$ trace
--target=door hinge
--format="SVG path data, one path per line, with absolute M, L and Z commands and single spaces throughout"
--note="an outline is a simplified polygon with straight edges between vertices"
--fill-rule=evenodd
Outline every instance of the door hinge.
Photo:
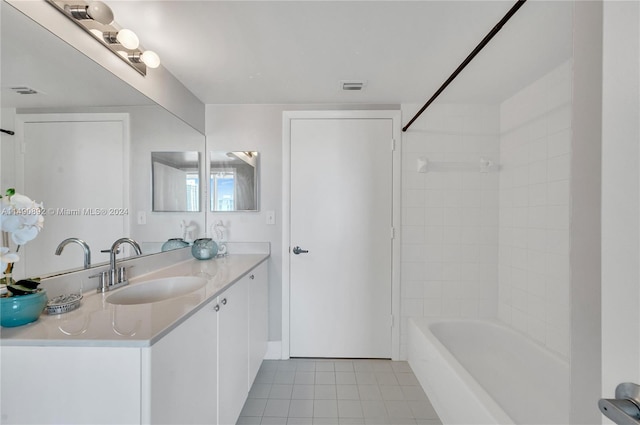
M 395 239 L 395 228 L 393 227 L 391 227 L 390 231 L 390 235 L 391 239 Z
M 395 139 L 391 139 L 391 151 L 395 151 L 396 147 L 396 141 Z

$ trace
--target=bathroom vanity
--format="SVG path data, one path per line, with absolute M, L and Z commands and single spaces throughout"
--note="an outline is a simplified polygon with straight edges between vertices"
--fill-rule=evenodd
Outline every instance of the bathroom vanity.
M 132 424 L 136 423 L 235 424 L 266 352 L 267 340 L 267 254 L 235 254 L 206 261 L 191 259 L 131 280 L 131 284 L 121 289 L 103 294 L 86 292 L 79 310 L 56 316 L 42 315 L 38 321 L 22 327 L 1 329 L 2 423 L 91 423 Z M 113 304 L 109 296 L 147 282 L 181 276 L 195 276 L 207 279 L 205 285 L 191 292 L 159 301 L 139 304 Z

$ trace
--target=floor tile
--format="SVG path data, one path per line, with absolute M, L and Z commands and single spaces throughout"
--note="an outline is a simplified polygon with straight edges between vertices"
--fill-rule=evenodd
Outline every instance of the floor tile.
M 331 399 L 335 400 L 337 398 L 336 385 L 315 385 L 314 390 L 315 390 L 314 399 Z
M 295 371 L 285 370 L 278 370 L 275 375 L 272 383 L 277 384 L 293 384 L 294 382 L 295 375 Z
M 338 416 L 341 418 L 363 418 L 363 414 L 361 405 L 359 400 L 338 400 Z
M 391 362 L 392 370 L 396 373 L 413 373 L 412 369 L 411 368 L 407 362 L 401 361 L 397 361 L 399 362 Z
M 269 393 L 269 399 L 291 399 L 292 395 L 293 385 L 287 384 L 273 384 Z
M 358 389 L 357 385 L 337 385 L 336 387 L 337 395 L 337 399 L 342 400 L 360 400 Z
M 406 401 L 385 401 L 385 405 L 387 409 L 390 418 L 414 418 L 411 409 Z
M 291 400 L 289 408 L 289 417 L 304 418 L 309 418 L 313 417 L 314 405 L 314 400 Z
M 338 418 L 337 400 L 314 400 L 314 409 L 313 416 L 321 418 Z
M 406 400 L 418 401 L 427 400 L 427 396 L 421 386 L 402 386 L 401 389 L 403 393 Z
M 261 425 L 287 425 L 287 417 L 266 417 L 266 416 L 262 418 Z
M 237 425 L 435 425 L 442 425 L 440 420 L 407 362 L 397 362 L 373 359 L 294 359 L 290 360 L 264 360 L 250 391 Z
M 365 418 L 384 418 L 388 417 L 387 411 L 385 406 L 383 402 L 377 401 L 371 401 L 361 400 L 361 405 L 363 410 L 363 414 Z
M 413 417 L 417 419 L 438 419 L 437 414 L 431 403 L 425 400 L 426 401 L 409 401 L 408 404 L 413 414 Z
M 399 385 L 399 383 L 397 379 L 395 374 L 392 372 L 377 372 L 375 373 L 376 379 L 378 384 L 382 386 L 385 385 Z
M 315 387 L 314 385 L 301 385 L 293 384 L 292 399 L 314 399 Z
M 241 412 L 240 416 L 256 416 L 258 417 L 263 416 L 265 408 L 267 401 L 266 399 L 248 399 L 245 403 Z
M 417 379 L 413 373 L 396 373 L 395 375 L 400 385 L 407 386 L 418 386 L 420 385 Z
M 358 385 L 377 385 L 378 383 L 376 379 L 375 374 L 372 372 L 368 372 L 356 371 L 356 380 Z
M 379 388 L 381 392 L 383 400 L 405 400 L 404 395 L 401 389 L 401 387 L 397 386 L 385 386 L 381 385 Z
M 335 370 L 333 361 L 324 361 L 319 362 L 316 362 L 316 366 L 315 368 L 316 372 L 332 372 Z
M 375 385 L 358 385 L 358 388 L 361 400 L 371 400 L 375 401 L 378 400 L 382 400 L 382 394 L 379 386 Z
M 268 417 L 282 417 L 287 418 L 289 410 L 290 400 L 268 399 L 264 412 L 263 416 Z
M 262 417 L 261 416 L 253 417 L 246 417 L 240 416 L 237 422 L 236 421 L 236 425 L 260 425 Z
M 354 372 L 354 368 L 353 361 L 337 361 L 335 362 L 334 363 L 334 367 L 336 372 Z
M 269 393 L 271 389 L 272 384 L 267 384 L 255 383 L 252 387 L 249 393 L 248 398 L 267 398 L 269 397 Z
M 301 371 L 297 370 L 295 375 L 294 382 L 296 384 L 314 384 L 315 382 L 315 372 L 307 371 Z
M 315 379 L 315 383 L 321 385 L 331 384 L 335 384 L 336 382 L 335 376 L 335 372 L 331 371 L 332 372 L 322 371 L 317 371 L 317 368 L 319 364 L 316 365 Z
M 313 425 L 339 425 L 339 420 L 337 417 L 331 418 L 318 418 L 314 417 L 313 420 Z
M 354 372 L 340 372 L 336 371 L 335 376 L 336 384 L 341 385 L 352 385 L 356 384 L 356 377 Z
M 287 425 L 312 425 L 313 423 L 313 419 L 311 418 L 297 418 L 289 417 L 287 423 Z

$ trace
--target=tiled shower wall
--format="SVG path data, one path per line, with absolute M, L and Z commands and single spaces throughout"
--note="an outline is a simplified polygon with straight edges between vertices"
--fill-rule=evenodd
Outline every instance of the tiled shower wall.
M 406 322 L 408 317 L 493 317 L 497 315 L 498 293 L 498 240 L 499 172 L 480 173 L 480 158 L 499 161 L 499 108 L 495 106 L 433 104 L 403 135 L 402 188 L 401 349 L 401 357 L 406 356 Z M 402 117 L 411 117 L 422 105 L 402 105 Z M 417 172 L 417 162 L 423 156 L 430 161 L 428 173 Z
M 570 165 L 572 64 L 570 60 L 503 102 L 500 108 L 500 160 L 502 169 L 500 173 L 499 266 L 499 318 L 560 354 L 568 357 L 570 336 L 569 214 L 570 202 L 569 187 Z

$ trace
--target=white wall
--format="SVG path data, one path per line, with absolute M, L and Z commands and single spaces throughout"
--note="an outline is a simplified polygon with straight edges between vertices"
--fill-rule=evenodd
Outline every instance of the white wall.
M 537 80 L 502 103 L 500 107 L 500 161 L 502 169 L 500 175 L 499 275 L 499 318 L 511 326 L 566 357 L 569 357 L 570 335 L 569 219 L 570 198 L 569 189 L 571 141 L 572 62 L 568 61 L 553 71 Z
M 498 201 L 499 172 L 480 173 L 480 159 L 484 158 L 499 163 L 499 109 L 494 105 L 455 105 L 433 104 L 403 135 L 401 295 L 401 357 L 406 357 L 406 320 L 410 317 L 435 316 L 458 317 L 495 317 L 497 313 Z M 417 159 L 421 157 L 428 157 L 434 170 L 424 173 L 417 173 Z M 408 120 L 422 105 L 402 105 L 404 121 Z M 470 169 L 460 170 L 458 165 L 449 162 L 470 163 Z

